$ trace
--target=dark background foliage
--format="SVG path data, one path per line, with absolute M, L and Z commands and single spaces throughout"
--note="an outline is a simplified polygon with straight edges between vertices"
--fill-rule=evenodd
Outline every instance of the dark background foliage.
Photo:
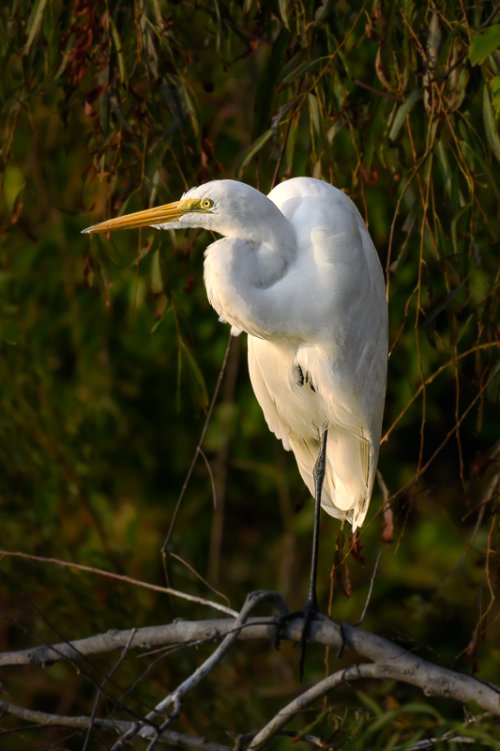
M 190 186 L 219 177 L 239 178 L 266 192 L 283 178 L 305 174 L 329 180 L 352 196 L 367 221 L 385 269 L 389 294 L 391 351 L 381 477 L 355 554 L 348 532 L 324 514 L 319 583 L 322 608 L 338 620 L 356 621 L 363 607 L 377 553 L 383 552 L 364 626 L 401 641 L 438 662 L 499 682 L 498 573 L 498 367 L 495 348 L 498 320 L 498 119 L 500 108 L 499 22 L 494 2 L 270 2 L 217 2 L 12 0 L 1 5 L 0 272 L 0 501 L 2 549 L 88 565 L 158 584 L 167 583 L 160 553 L 221 367 L 228 335 L 207 303 L 202 280 L 202 250 L 212 239 L 204 232 L 168 234 L 150 230 L 90 239 L 79 231 L 107 217 L 175 199 Z M 280 589 L 292 606 L 300 606 L 307 584 L 312 506 L 292 459 L 268 432 L 248 383 L 244 339 L 233 341 L 225 379 L 169 543 L 168 584 L 214 599 L 211 584 L 238 609 L 249 589 Z M 2 643 L 9 648 L 78 637 L 105 630 L 207 616 L 207 610 L 137 587 L 49 563 L 6 556 L 1 562 Z M 285 646 L 275 654 L 267 644 L 241 647 L 206 685 L 206 694 L 181 717 L 180 726 L 211 738 L 255 728 L 297 688 L 296 651 Z M 462 718 L 461 709 L 441 702 L 426 703 L 408 689 L 386 684 L 337 693 L 322 709 L 321 726 L 340 748 L 385 748 L 444 731 Z M 88 713 L 98 684 L 115 659 L 74 668 L 62 666 L 4 677 L 7 699 L 42 709 L 78 714 Z M 134 658 L 121 666 L 101 712 L 118 712 L 113 697 L 141 711 L 192 668 L 199 656 L 183 650 L 172 655 Z M 81 738 L 29 729 L 4 720 L 11 747 L 81 748 Z M 307 681 L 319 678 L 334 660 L 316 648 L 309 651 Z M 475 729 L 477 744 L 494 744 L 486 722 Z M 130 686 L 152 664 L 149 674 Z

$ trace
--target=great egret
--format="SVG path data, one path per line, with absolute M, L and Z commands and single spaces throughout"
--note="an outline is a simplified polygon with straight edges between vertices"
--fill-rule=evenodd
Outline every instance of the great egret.
M 310 588 L 306 605 L 304 635 L 317 608 L 315 588 L 320 505 L 332 516 L 350 522 L 354 530 L 363 523 L 371 496 L 378 458 L 386 383 L 387 351 L 387 309 L 382 268 L 366 226 L 353 202 L 341 191 L 318 179 L 299 177 L 280 183 L 267 196 L 242 182 L 218 179 L 187 191 L 179 201 L 105 221 L 83 231 L 93 233 L 146 226 L 167 229 L 202 227 L 223 236 L 205 250 L 204 277 L 208 298 L 222 321 L 230 323 L 232 334 L 248 333 L 248 360 L 251 383 L 270 430 L 276 434 L 287 450 L 293 450 L 302 479 L 316 499 Z

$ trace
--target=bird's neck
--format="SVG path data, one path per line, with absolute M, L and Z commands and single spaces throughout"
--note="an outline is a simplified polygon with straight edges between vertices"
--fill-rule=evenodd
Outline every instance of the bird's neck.
M 269 323 L 267 309 L 268 305 L 272 305 L 272 288 L 286 273 L 295 260 L 297 249 L 294 230 L 285 217 L 280 213 L 282 220 L 264 235 L 254 231 L 251 238 L 244 238 L 232 233 L 208 247 L 205 254 L 204 277 L 209 300 L 223 321 L 227 321 L 235 328 L 266 339 L 269 333 L 267 329 Z
M 265 201 L 264 210 L 253 218 L 252 222 L 240 222 L 236 220 L 229 226 L 221 229 L 221 235 L 235 241 L 245 241 L 251 243 L 263 254 L 267 253 L 285 258 L 289 261 L 295 257 L 297 244 L 295 231 L 291 223 L 274 203 L 263 197 Z

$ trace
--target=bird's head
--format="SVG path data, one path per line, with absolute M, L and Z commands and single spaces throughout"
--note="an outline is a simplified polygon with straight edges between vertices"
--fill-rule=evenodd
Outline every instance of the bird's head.
M 82 230 L 86 233 L 102 233 L 110 231 L 150 226 L 160 229 L 180 229 L 188 227 L 202 227 L 228 237 L 265 240 L 271 226 L 278 221 L 271 221 L 277 214 L 284 219 L 279 210 L 269 199 L 257 190 L 241 182 L 230 180 L 216 180 L 188 190 L 179 201 L 107 220 Z

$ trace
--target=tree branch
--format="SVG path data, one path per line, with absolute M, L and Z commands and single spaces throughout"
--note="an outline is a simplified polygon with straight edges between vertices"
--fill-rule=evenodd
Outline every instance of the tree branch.
M 347 682 L 364 678 L 383 678 L 394 677 L 387 674 L 383 667 L 371 663 L 367 664 L 353 665 L 345 669 L 336 672 L 315 684 L 297 697 L 279 711 L 254 737 L 248 746 L 248 751 L 254 751 L 267 743 L 290 719 L 303 710 L 310 704 L 341 684 Z
M 222 659 L 238 639 L 240 630 L 248 618 L 251 611 L 258 605 L 266 601 L 272 601 L 279 606 L 282 606 L 282 598 L 275 593 L 261 591 L 249 594 L 238 616 L 232 623 L 233 628 L 231 628 L 215 651 L 185 680 L 153 708 L 140 722 L 136 722 L 113 746 L 111 751 L 120 751 L 129 740 L 136 735 L 140 734 L 144 737 L 144 731 L 149 730 L 148 737 L 152 735 L 152 740 L 156 742 L 170 722 L 179 716 L 183 697 L 203 680 L 208 674 Z M 172 705 L 173 709 L 161 726 L 156 728 L 155 723 Z
M 125 733 L 134 727 L 135 723 L 129 721 L 80 716 L 58 715 L 24 708 L 8 702 L 0 700 L 0 713 L 14 716 L 31 723 L 35 723 L 42 726 L 72 728 L 78 730 L 90 730 L 94 727 L 112 734 Z M 204 739 L 165 729 L 158 741 L 166 745 L 196 749 L 203 751 L 231 751 L 230 747 L 222 744 L 206 741 Z
M 386 677 L 395 677 L 399 681 L 419 687 L 424 694 L 448 698 L 463 703 L 474 702 L 485 711 L 500 715 L 500 688 L 470 676 L 436 665 L 412 653 L 400 646 L 382 637 L 353 626 L 340 626 L 324 617 L 311 623 L 310 642 L 338 649 L 348 646 L 357 656 L 376 664 L 382 672 L 387 671 Z M 146 649 L 173 644 L 197 644 L 220 640 L 231 634 L 231 645 L 235 639 L 243 640 L 266 639 L 274 642 L 278 622 L 275 617 L 248 618 L 245 622 L 240 622 L 241 615 L 236 619 L 217 619 L 205 621 L 176 621 L 170 624 L 143 628 L 111 631 L 83 639 L 0 654 L 0 666 L 28 665 L 45 666 L 53 662 L 70 659 L 74 661 L 90 655 L 121 649 Z M 286 621 L 282 630 L 282 639 L 300 642 L 302 628 L 302 618 Z

